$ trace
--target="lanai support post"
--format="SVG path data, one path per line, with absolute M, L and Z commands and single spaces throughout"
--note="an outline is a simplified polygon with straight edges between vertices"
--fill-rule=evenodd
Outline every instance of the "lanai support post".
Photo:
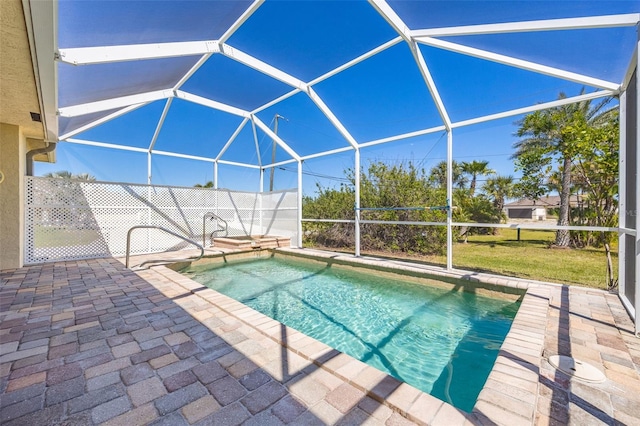
M 452 264 L 453 256 L 453 231 L 452 227 L 453 181 L 453 138 L 452 131 L 450 128 L 447 132 L 447 207 L 448 205 L 447 214 L 447 255 L 446 266 L 447 270 L 451 270 L 453 268 Z
M 218 161 L 214 161 L 214 170 L 213 177 L 214 189 L 218 189 Z
M 361 162 L 360 149 L 356 148 L 354 152 L 355 161 L 354 174 L 355 183 L 354 194 L 355 198 L 354 205 L 355 227 L 355 257 L 361 257 L 360 238 L 360 186 Z
M 302 211 L 303 189 L 303 160 L 298 160 L 298 179 L 297 187 L 298 185 L 297 212 L 297 247 L 302 249 L 303 245 L 302 240 L 303 236 L 302 219 Z

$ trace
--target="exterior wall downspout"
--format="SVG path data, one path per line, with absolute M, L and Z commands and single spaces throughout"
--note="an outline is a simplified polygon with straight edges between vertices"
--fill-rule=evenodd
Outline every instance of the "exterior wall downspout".
M 51 142 L 45 147 L 31 150 L 26 153 L 26 176 L 33 176 L 33 167 L 34 157 L 39 154 L 49 153 L 54 151 L 56 147 L 56 143 Z

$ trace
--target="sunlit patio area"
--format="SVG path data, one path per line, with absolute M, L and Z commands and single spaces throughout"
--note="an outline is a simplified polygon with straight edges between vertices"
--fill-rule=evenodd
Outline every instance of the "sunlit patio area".
M 640 401 L 640 342 L 633 336 L 633 325 L 617 296 L 601 291 L 471 274 L 466 279 L 529 289 L 495 365 L 472 413 L 465 413 L 449 405 L 197 283 L 162 265 L 136 271 L 124 268 L 123 259 L 108 259 L 62 262 L 2 271 L 1 421 L 6 425 L 45 424 L 98 424 L 121 425 L 144 424 L 255 424 L 432 425 L 638 424 Z M 574 356 L 594 366 L 607 378 L 602 384 L 577 380 L 553 368 L 547 360 L 552 355 Z M 426 267 L 365 257 L 355 262 L 382 264 L 389 262 L 388 268 L 415 271 Z M 289 249 L 293 252 L 341 260 L 334 253 Z M 135 257 L 135 265 L 145 257 Z

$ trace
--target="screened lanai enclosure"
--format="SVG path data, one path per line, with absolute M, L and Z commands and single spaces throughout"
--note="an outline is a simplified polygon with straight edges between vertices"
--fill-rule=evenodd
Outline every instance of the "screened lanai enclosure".
M 352 1 L 23 1 L 32 19 L 28 24 L 32 36 L 47 140 L 57 143 L 57 155 L 70 165 L 87 164 L 95 180 L 61 182 L 43 177 L 28 177 L 26 204 L 26 258 L 29 262 L 123 254 L 127 229 L 134 225 L 161 225 L 195 239 L 213 230 L 202 228 L 203 216 L 212 211 L 230 224 L 235 235 L 274 234 L 290 237 L 292 246 L 302 247 L 303 222 L 323 221 L 327 218 L 302 216 L 303 193 L 313 192 L 314 177 L 339 177 L 341 184 L 353 186 L 354 215 L 337 220 L 353 226 L 356 257 L 361 255 L 361 228 L 367 207 L 360 202 L 361 173 L 344 174 L 364 167 L 363 157 L 383 146 L 399 158 L 426 158 L 436 145 L 446 164 L 446 201 L 437 206 L 440 220 L 410 224 L 446 230 L 446 268 L 453 268 L 453 227 L 481 225 L 453 221 L 454 152 L 469 149 L 481 160 L 491 144 L 486 140 L 462 144 L 466 130 L 521 119 L 525 114 L 579 102 L 613 98 L 612 105 L 620 108 L 619 224 L 615 227 L 563 227 L 618 234 L 620 298 L 638 325 L 636 310 L 640 305 L 640 240 L 637 232 L 638 192 L 638 29 L 640 6 L 634 1 L 562 2 Z M 135 253 L 161 251 L 175 246 L 173 241 L 158 242 L 150 230 L 141 230 Z M 76 225 L 75 244 L 56 251 L 53 228 L 63 223 Z M 481 226 L 561 230 L 554 224 L 493 224 Z M 49 231 L 45 250 L 37 244 Z

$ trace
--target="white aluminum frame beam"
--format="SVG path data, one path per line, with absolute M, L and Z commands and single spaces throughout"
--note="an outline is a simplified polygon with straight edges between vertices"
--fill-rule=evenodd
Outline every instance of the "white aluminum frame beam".
M 303 218 L 302 221 L 305 222 L 309 222 L 330 223 L 344 223 L 351 224 L 355 223 L 355 220 L 351 220 L 331 219 L 321 219 Z
M 638 61 L 638 50 L 637 46 L 634 50 L 633 55 L 631 59 L 621 85 L 621 91 L 625 91 L 630 82 L 632 76 L 636 68 Z
M 262 73 L 295 88 L 306 91 L 307 84 L 304 82 L 271 65 L 266 63 L 231 46 L 223 43 L 220 47 L 220 53 L 225 56 Z
M 65 142 L 74 144 L 98 147 L 120 150 L 137 152 L 141 153 L 174 157 L 215 163 L 216 159 L 213 158 L 183 154 L 159 150 L 150 150 L 147 148 L 141 148 L 93 141 L 71 138 L 64 141 Z M 258 166 L 242 164 L 243 163 L 232 163 L 237 165 L 241 165 L 245 167 L 258 168 Z M 229 164 L 231 162 L 225 162 L 225 164 Z
M 369 0 L 369 2 L 377 11 L 389 24 L 406 42 L 411 42 L 411 31 L 393 9 L 386 1 L 382 0 Z
M 298 160 L 292 158 L 292 159 L 285 160 L 278 162 L 274 163 L 266 164 L 262 166 L 262 169 L 265 170 L 272 168 L 278 167 L 289 164 L 298 162 Z M 304 160 L 303 156 L 302 158 L 301 156 L 301 160 Z
M 220 161 L 221 158 L 230 146 L 240 133 L 249 120 L 250 119 L 246 116 L 222 148 L 218 154 L 215 159 L 216 162 Z
M 600 227 L 590 226 L 568 226 L 546 225 L 509 224 L 484 223 L 468 222 L 452 222 L 451 226 L 462 226 L 486 228 L 515 229 L 553 231 L 561 229 L 581 231 L 606 232 L 618 232 L 619 228 Z M 401 221 L 366 220 L 362 219 L 360 223 L 378 224 L 413 225 L 434 226 L 447 226 L 447 222 Z M 313 222 L 340 223 L 354 223 L 354 220 L 342 219 L 322 219 L 306 218 L 302 221 Z
M 324 102 L 321 98 L 315 91 L 312 87 L 308 87 L 307 93 L 309 97 L 325 116 L 340 133 L 347 141 L 353 148 L 357 149 L 358 145 L 357 141 L 353 137 L 331 110 Z
M 351 146 L 347 146 L 349 147 L 339 148 L 335 149 L 318 153 L 314 154 L 311 154 L 304 156 L 301 157 L 302 160 L 308 160 L 317 158 L 330 155 L 346 152 L 354 151 L 355 148 Z
M 445 127 L 448 132 L 451 128 L 451 121 L 439 92 L 426 63 L 417 43 L 412 41 L 409 44 L 412 53 L 429 91 L 434 101 Z
M 255 0 L 243 13 L 225 32 L 220 38 L 219 41 L 223 43 L 227 41 L 242 25 L 246 20 L 250 18 L 253 13 L 261 6 L 264 0 Z
M 213 54 L 212 52 L 211 54 L 207 54 L 202 56 L 191 68 L 176 84 L 173 88 L 174 92 L 180 89 L 192 75 L 196 73 Z
M 173 90 L 158 90 L 150 92 L 126 96 L 88 103 L 59 108 L 58 113 L 60 117 L 72 117 L 121 108 L 142 103 L 149 103 L 155 101 L 169 98 L 174 96 Z
M 546 75 L 590 86 L 608 90 L 618 91 L 620 88 L 620 84 L 607 81 L 572 72 L 567 71 L 552 67 L 491 52 L 429 37 L 416 37 L 416 42 L 426 45 L 498 63 L 537 73 Z
M 260 153 L 259 142 L 256 128 L 255 121 L 251 121 L 252 132 L 255 146 L 256 150 L 257 160 L 259 166 L 262 166 L 261 151 Z
M 302 190 L 303 184 L 303 160 L 298 160 L 297 175 L 297 210 L 296 214 L 297 228 L 297 235 L 296 244 L 298 248 L 303 248 L 302 235 L 303 232 L 302 227 L 302 218 L 303 196 Z
M 151 153 L 154 147 L 163 125 L 169 110 L 172 103 L 173 98 L 169 98 L 166 102 L 164 108 L 153 135 L 148 148 Z
M 277 104 L 297 94 L 303 92 L 299 89 L 294 89 L 289 92 L 263 105 L 251 111 L 252 112 L 250 113 L 254 115 Z
M 356 148 L 354 155 L 354 207 L 355 231 L 354 235 L 355 251 L 354 255 L 357 257 L 361 257 L 361 231 L 360 227 L 361 223 L 361 209 L 360 211 L 361 203 L 361 153 L 359 148 Z
M 378 12 L 404 40 L 408 45 L 419 69 L 435 103 L 436 107 L 447 130 L 451 130 L 451 121 L 435 83 L 433 79 L 418 45 L 413 38 L 412 32 L 403 21 L 385 0 L 369 0 L 369 2 Z
M 411 138 L 443 131 L 446 131 L 446 127 L 443 125 L 439 126 L 416 131 L 402 134 L 385 138 L 375 140 L 359 144 L 359 148 L 364 148 L 392 142 Z
M 452 128 L 456 128 L 468 126 L 490 121 L 494 121 L 500 119 L 524 114 L 565 105 L 616 95 L 616 91 L 605 90 L 595 92 L 538 104 L 532 106 L 515 109 L 502 112 L 479 117 L 452 123 Z
M 261 168 L 259 166 L 251 164 L 237 162 L 224 160 L 217 160 L 216 163 L 235 166 L 248 168 L 255 169 L 259 170 Z
M 399 36 L 395 38 L 348 62 L 305 84 L 309 87 L 313 86 L 369 58 L 401 42 L 403 39 Z M 259 107 L 252 111 L 252 114 L 256 114 L 282 101 L 303 91 L 302 89 L 295 89 Z
M 148 150 L 147 157 L 147 184 L 150 185 L 152 184 L 152 153 L 149 151 Z
M 220 46 L 218 40 L 177 42 L 161 43 L 106 46 L 59 49 L 55 58 L 61 62 L 77 66 L 129 61 L 157 59 L 174 57 L 207 55 L 220 52 Z
M 491 228 L 514 229 L 537 230 L 546 230 L 550 231 L 561 230 L 586 231 L 597 232 L 619 232 L 619 228 L 611 227 L 587 226 L 570 226 L 548 225 L 533 225 L 509 223 L 503 224 L 489 223 L 489 224 L 470 222 L 452 222 L 452 226 L 465 226 L 470 227 Z
M 273 140 L 282 148 L 293 158 L 298 161 L 300 161 L 300 156 L 291 148 L 277 135 L 263 122 L 255 115 L 252 115 L 252 119 L 258 126 L 262 130 Z
M 395 225 L 418 226 L 446 226 L 447 224 L 443 222 L 436 222 L 414 221 L 394 221 L 388 220 L 390 221 L 384 220 L 360 220 L 360 223 L 365 224 L 374 224 Z
M 148 154 L 148 149 L 122 145 L 85 140 L 83 139 L 70 138 L 63 141 L 65 142 L 74 144 L 90 146 L 106 148 L 118 150 L 138 152 Z
M 453 137 L 452 130 L 448 128 L 447 135 L 447 172 L 446 176 L 447 182 L 447 206 L 449 207 L 446 212 L 447 213 L 446 238 L 447 242 L 446 265 L 446 270 L 451 270 L 453 267 L 453 231 L 452 227 L 453 219 L 453 166 Z
M 455 36 L 526 32 L 553 31 L 579 29 L 607 28 L 635 26 L 640 20 L 640 14 L 620 14 L 614 15 L 543 20 L 488 24 L 449 27 L 415 30 L 411 31 L 411 37 L 432 37 Z
M 343 71 L 356 65 L 361 62 L 386 50 L 402 42 L 403 38 L 399 36 L 371 50 L 324 74 L 308 83 L 309 87 L 315 85 Z
M 142 103 L 138 104 L 135 104 L 127 107 L 101 118 L 77 128 L 64 134 L 59 137 L 59 140 L 65 140 L 74 136 L 80 133 L 107 122 L 112 120 L 125 114 L 148 104 L 149 103 Z
M 178 89 L 175 93 L 175 97 L 182 99 L 201 105 L 214 109 L 245 118 L 250 118 L 250 112 L 239 108 L 235 107 L 219 102 L 203 97 L 186 92 Z
M 185 154 L 180 154 L 167 151 L 157 150 L 148 151 L 150 154 L 166 156 L 194 160 L 203 161 L 213 163 L 216 161 L 212 158 Z

